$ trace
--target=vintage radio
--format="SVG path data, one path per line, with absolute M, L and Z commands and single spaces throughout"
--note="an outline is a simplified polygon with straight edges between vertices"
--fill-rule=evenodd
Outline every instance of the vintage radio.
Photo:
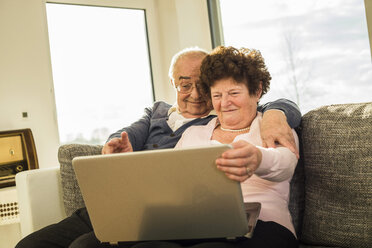
M 30 129 L 20 129 L 22 130 L 0 131 L 0 188 L 11 186 L 15 186 L 15 177 L 16 173 L 27 170 L 38 168 L 38 163 L 36 150 L 32 133 Z

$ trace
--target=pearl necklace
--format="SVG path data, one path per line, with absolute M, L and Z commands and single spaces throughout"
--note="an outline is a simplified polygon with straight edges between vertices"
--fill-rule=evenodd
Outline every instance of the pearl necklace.
M 220 127 L 222 131 L 235 132 L 244 132 L 250 130 L 250 127 L 248 127 L 241 129 L 229 129 L 223 128 L 220 124 Z

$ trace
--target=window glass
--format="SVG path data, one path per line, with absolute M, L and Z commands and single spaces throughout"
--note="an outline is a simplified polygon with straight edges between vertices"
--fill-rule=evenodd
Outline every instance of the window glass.
M 104 7 L 87 6 L 47 3 L 47 16 L 55 96 L 59 131 L 61 143 L 80 143 L 103 144 L 110 134 L 140 118 L 145 107 L 151 106 L 154 99 L 153 94 L 151 72 L 144 10 Z
M 372 73 L 371 60 L 364 4 L 363 0 L 281 0 L 248 1 L 242 0 L 220 0 L 221 16 L 225 45 L 230 45 L 238 48 L 243 47 L 259 49 L 272 76 L 271 89 L 262 99 L 262 103 L 284 97 L 294 101 L 299 105 L 303 114 L 321 105 L 371 101 L 372 83 Z

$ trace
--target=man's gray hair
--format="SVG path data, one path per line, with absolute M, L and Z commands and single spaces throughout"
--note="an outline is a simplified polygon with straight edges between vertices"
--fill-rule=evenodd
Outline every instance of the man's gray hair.
M 175 79 L 174 78 L 174 69 L 177 62 L 182 58 L 186 57 L 190 57 L 201 58 L 206 56 L 210 53 L 204 49 L 203 49 L 196 46 L 194 47 L 192 47 L 186 48 L 180 51 L 173 56 L 171 62 L 168 75 L 171 80 Z

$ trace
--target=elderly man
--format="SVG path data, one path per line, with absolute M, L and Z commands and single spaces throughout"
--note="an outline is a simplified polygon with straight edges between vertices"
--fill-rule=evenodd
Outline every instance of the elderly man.
M 210 119 L 214 117 L 210 102 L 203 92 L 199 83 L 200 65 L 207 52 L 197 48 L 192 48 L 181 51 L 173 57 L 169 74 L 172 85 L 175 87 L 177 95 L 177 104 L 172 106 L 164 102 L 155 102 L 152 108 L 147 108 L 142 118 L 131 125 L 111 135 L 102 150 L 103 154 L 165 148 L 173 148 L 186 128 L 192 125 L 205 125 Z M 78 210 L 69 217 L 58 223 L 44 228 L 26 237 L 17 244 L 16 248 L 22 248 L 85 247 L 102 247 L 94 235 L 87 211 L 83 208 Z M 265 111 L 262 132 L 265 144 L 269 146 L 275 146 L 275 141 L 296 151 L 292 135 L 287 120 L 291 127 L 295 127 L 300 123 L 301 115 L 296 105 L 286 100 L 278 100 L 259 109 Z

